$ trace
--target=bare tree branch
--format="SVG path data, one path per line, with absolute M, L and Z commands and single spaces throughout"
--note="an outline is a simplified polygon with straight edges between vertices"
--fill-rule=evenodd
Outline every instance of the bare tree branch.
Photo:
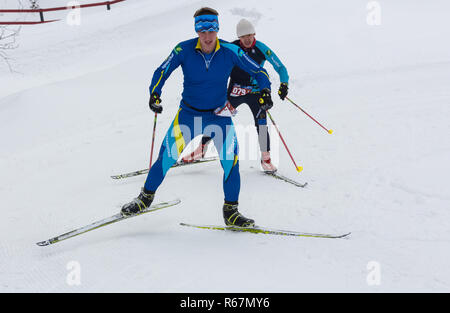
M 13 72 L 13 69 L 10 62 L 12 59 L 7 52 L 10 50 L 16 49 L 18 47 L 17 38 L 20 31 L 20 27 L 16 28 L 11 28 L 3 26 L 1 27 L 0 28 L 0 58 L 4 60 L 6 63 L 10 71 Z
M 16 28 L 7 26 L 0 26 L 0 60 L 3 60 L 7 65 L 10 71 L 10 72 L 14 72 L 11 63 L 12 58 L 9 56 L 8 51 L 18 48 L 17 38 L 19 34 L 21 28 L 19 27 Z M 37 5 L 37 0 L 30 0 L 33 5 Z M 18 0 L 18 5 L 21 9 L 23 6 L 20 0 Z

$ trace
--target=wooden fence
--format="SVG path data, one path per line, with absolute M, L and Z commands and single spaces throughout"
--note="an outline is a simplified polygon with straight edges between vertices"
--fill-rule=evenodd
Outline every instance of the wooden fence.
M 37 9 L 0 9 L 0 13 L 37 13 L 40 17 L 40 21 L 19 21 L 1 22 L 0 20 L 0 25 L 32 25 L 39 24 L 55 22 L 60 20 L 44 20 L 44 12 L 60 11 L 67 10 L 72 10 L 76 9 L 92 7 L 101 6 L 106 6 L 108 11 L 111 9 L 111 5 L 120 2 L 127 1 L 125 0 L 115 0 L 113 1 L 107 1 L 94 3 L 84 4 L 76 6 L 71 6 Z

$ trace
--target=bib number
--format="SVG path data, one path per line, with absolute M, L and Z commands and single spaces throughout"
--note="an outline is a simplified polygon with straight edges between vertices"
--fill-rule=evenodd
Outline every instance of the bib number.
M 242 87 L 238 85 L 234 85 L 231 92 L 230 96 L 233 97 L 238 97 L 248 95 L 246 94 L 251 93 L 252 89 L 252 87 Z

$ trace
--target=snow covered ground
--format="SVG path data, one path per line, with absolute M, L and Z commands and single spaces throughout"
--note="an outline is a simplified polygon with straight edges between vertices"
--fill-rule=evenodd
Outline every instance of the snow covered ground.
M 8 292 L 326 292 L 450 292 L 450 193 L 447 183 L 450 166 L 450 122 L 450 23 L 446 15 L 450 7 L 446 0 L 342 1 L 325 0 L 307 1 L 166 1 L 130 0 L 113 6 L 111 12 L 101 8 L 83 10 L 79 27 L 60 23 L 21 28 L 18 49 L 11 51 L 13 74 L 4 63 L 0 63 L 0 194 L 2 213 L 0 224 L 0 292 Z M 44 248 L 35 243 L 119 212 L 121 206 L 138 194 L 146 176 L 113 182 L 109 176 L 148 167 L 153 117 L 148 108 L 148 85 L 154 70 L 178 42 L 194 37 L 192 13 L 204 4 L 220 10 L 221 39 L 235 39 L 235 25 L 243 16 L 255 22 L 258 38 L 274 49 L 286 65 L 291 77 L 290 98 L 335 132 L 330 136 L 289 103 L 276 100 L 272 114 L 303 172 L 298 175 L 280 142 L 274 152 L 282 173 L 310 184 L 303 190 L 261 175 L 257 159 L 246 157 L 247 143 L 242 141 L 240 210 L 262 226 L 308 232 L 338 233 L 352 231 L 349 240 L 313 239 L 230 233 L 182 228 L 178 223 L 222 224 L 222 170 L 217 162 L 171 170 L 158 192 L 156 201 L 182 199 L 180 205 L 123 222 Z M 178 69 L 167 82 L 163 94 L 164 113 L 158 117 L 157 148 L 177 109 L 182 87 L 182 73 Z M 234 123 L 245 128 L 252 123 L 251 112 L 243 105 Z M 274 90 L 278 87 L 279 79 L 269 64 Z M 71 284 L 74 269 L 79 269 L 80 284 Z M 42 1 L 41 7 L 51 7 L 55 1 Z M 55 17 L 64 19 L 66 12 Z

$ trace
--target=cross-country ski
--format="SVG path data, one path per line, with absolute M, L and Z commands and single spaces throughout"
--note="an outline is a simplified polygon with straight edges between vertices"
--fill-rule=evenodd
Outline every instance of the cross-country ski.
M 339 239 L 348 237 L 352 233 L 334 234 L 308 233 L 293 231 L 281 230 L 277 230 L 269 228 L 257 226 L 251 227 L 242 227 L 228 226 L 206 225 L 199 225 L 184 223 L 180 223 L 181 226 L 183 226 L 201 229 L 214 230 L 218 230 L 234 232 L 244 232 L 256 234 L 277 235 L 283 236 L 304 237 L 318 238 Z
M 178 204 L 182 201 L 178 200 L 173 200 L 175 201 L 164 202 L 153 205 L 146 209 L 134 215 L 128 216 L 124 216 L 123 214 L 119 213 L 104 219 L 95 222 L 85 226 L 52 238 L 47 240 L 36 243 L 39 246 L 47 246 L 85 233 L 108 225 L 133 217 L 147 213 L 152 212 Z
M 296 181 L 277 172 L 262 172 L 266 175 L 274 178 L 291 184 L 298 187 L 305 188 L 308 184 L 307 182 L 303 183 Z
M 206 157 L 208 158 L 204 158 L 190 162 L 185 162 L 182 160 L 173 165 L 172 168 L 180 167 L 185 166 L 197 164 L 206 163 L 218 160 L 218 157 Z M 149 169 L 142 169 L 144 170 L 140 170 L 128 173 L 116 175 L 111 176 L 112 179 L 121 179 L 133 177 L 146 174 L 149 172 Z

